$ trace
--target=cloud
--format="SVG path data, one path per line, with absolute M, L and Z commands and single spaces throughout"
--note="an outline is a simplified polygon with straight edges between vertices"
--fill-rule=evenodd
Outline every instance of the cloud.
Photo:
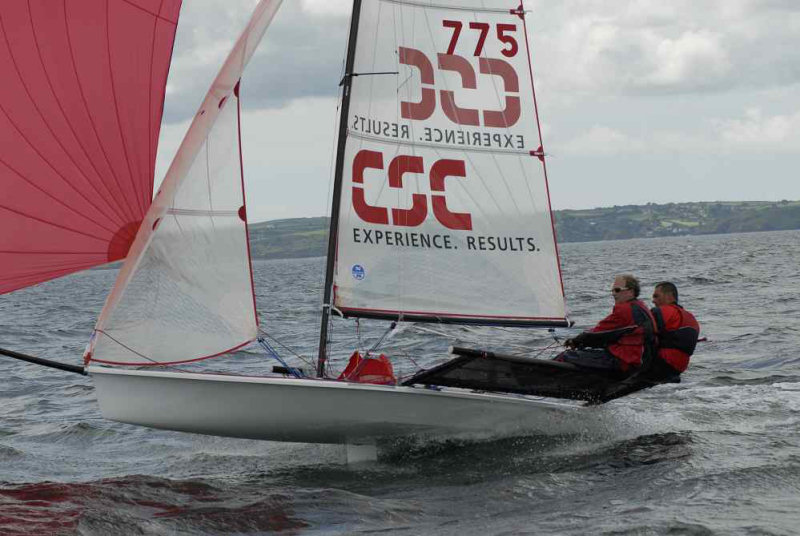
M 531 10 L 528 19 L 536 70 L 543 75 L 537 79 L 544 89 L 557 88 L 563 95 L 596 94 L 611 96 L 717 93 L 731 92 L 739 88 L 755 89 L 800 83 L 800 47 L 796 46 L 800 22 L 800 11 L 795 0 L 708 0 L 700 3 L 690 0 L 578 0 L 556 3 L 549 0 L 537 0 L 525 6 Z M 244 85 L 248 105 L 264 109 L 284 107 L 295 98 L 337 96 L 352 4 L 351 0 L 285 0 L 247 71 Z M 172 123 L 192 117 L 215 73 L 250 14 L 256 0 L 190 0 L 183 3 L 169 84 L 165 120 Z
M 684 0 L 661 2 L 650 0 L 590 0 L 556 3 L 538 0 L 529 16 L 536 63 L 548 76 L 543 82 L 568 92 L 599 93 L 607 95 L 719 93 L 742 88 L 766 88 L 800 82 L 800 47 L 796 47 L 800 16 L 797 3 L 786 0 L 710 0 L 703 2 Z
M 672 0 L 668 2 L 652 0 L 531 0 L 525 2 L 539 102 L 546 151 L 554 157 L 548 161 L 554 204 L 593 206 L 667 200 L 797 198 L 800 184 L 795 178 L 800 152 L 800 113 L 796 104 L 800 80 L 800 9 L 796 0 Z M 321 214 L 325 204 L 335 132 L 336 105 L 352 0 L 285 0 L 243 78 L 245 163 L 251 212 L 256 219 Z M 256 0 L 185 0 L 171 74 L 159 162 L 160 176 L 217 70 L 247 19 Z M 669 197 L 655 186 L 669 184 Z
M 619 154 L 640 152 L 644 150 L 646 146 L 644 142 L 634 138 L 620 131 L 608 127 L 595 125 L 564 144 L 554 146 L 553 150 L 555 154 L 560 153 L 571 156 L 610 156 Z
M 652 71 L 649 76 L 643 79 L 641 86 L 677 86 L 693 80 L 693 87 L 702 87 L 705 80 L 716 81 L 729 74 L 732 64 L 722 43 L 722 36 L 706 30 L 695 32 L 687 32 L 674 39 L 662 39 L 649 48 Z
M 349 16 L 352 9 L 352 0 L 302 0 L 302 7 L 305 12 L 316 15 L 328 15 Z
M 308 97 L 328 97 L 337 95 L 349 21 L 349 11 L 341 9 L 343 2 L 330 0 L 285 0 L 267 32 L 243 77 L 244 102 L 250 107 L 265 109 L 284 107 L 293 99 Z M 169 80 L 164 119 L 170 123 L 185 121 L 195 113 L 210 84 L 239 34 L 246 25 L 255 2 L 251 0 L 226 0 L 225 4 L 212 0 L 193 0 L 183 4 Z
M 759 107 L 746 110 L 743 118 L 718 120 L 714 121 L 720 139 L 725 143 L 739 149 L 743 147 L 756 148 L 768 148 L 772 151 L 795 151 L 800 150 L 800 111 L 793 114 L 765 116 Z
M 565 141 L 554 140 L 548 148 L 555 156 L 588 157 L 641 154 L 645 153 L 662 154 L 724 155 L 732 152 L 754 154 L 797 153 L 800 149 L 800 112 L 785 114 L 765 115 L 760 108 L 749 108 L 740 117 L 707 119 L 704 127 L 689 126 L 683 129 L 667 128 L 651 131 L 643 135 L 607 126 L 595 125 Z

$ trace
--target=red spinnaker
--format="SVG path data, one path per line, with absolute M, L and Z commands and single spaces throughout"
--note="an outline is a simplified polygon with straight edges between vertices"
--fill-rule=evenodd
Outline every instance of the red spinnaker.
M 5 293 L 87 268 L 124 258 L 152 199 L 154 172 L 166 84 L 181 0 L 16 0 L 0 2 L 0 209 L 0 294 Z

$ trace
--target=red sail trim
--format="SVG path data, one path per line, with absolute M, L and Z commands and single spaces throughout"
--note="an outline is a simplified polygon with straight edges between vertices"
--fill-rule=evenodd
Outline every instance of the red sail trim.
M 526 52 L 534 106 L 534 110 L 539 138 L 539 147 L 536 152 L 541 152 L 540 158 L 543 170 L 547 201 L 553 237 L 560 283 L 563 297 L 565 294 L 558 242 L 557 237 L 554 218 L 551 205 L 549 186 L 542 135 L 535 89 L 534 78 L 532 72 L 531 52 L 528 37 L 527 22 L 524 16 L 525 11 L 524 6 L 524 0 L 520 0 L 520 4 L 517 10 L 523 22 L 523 31 L 525 38 Z
M 93 362 L 111 365 L 134 366 L 166 366 L 190 363 L 214 358 L 237 350 L 253 342 L 254 339 L 245 342 L 226 350 L 211 355 L 185 360 L 180 360 L 168 362 L 162 362 L 146 361 L 138 363 L 109 361 L 98 359 L 92 356 L 86 363 Z M 117 341 L 105 332 L 100 331 L 103 335 L 137 355 L 146 359 L 147 357 L 137 352 L 131 348 Z
M 249 227 L 247 222 L 246 199 L 243 165 L 243 161 L 241 137 L 241 101 L 239 97 L 241 80 L 239 80 L 234 88 L 234 94 L 236 98 L 237 110 L 237 128 L 240 172 L 242 197 L 242 206 L 239 210 L 239 215 L 245 226 L 245 230 L 247 249 L 248 264 L 252 295 L 253 305 L 253 310 L 256 326 L 259 326 L 259 319 L 257 309 L 251 251 L 250 242 Z
M 449 313 L 443 313 L 427 311 L 405 311 L 385 309 L 353 308 L 354 307 L 336 307 L 346 315 L 357 316 L 362 313 L 373 313 L 394 315 L 398 316 L 411 315 L 430 317 L 451 318 L 464 318 L 508 320 L 531 321 L 564 321 L 566 318 L 556 317 L 533 317 L 502 315 L 480 315 Z

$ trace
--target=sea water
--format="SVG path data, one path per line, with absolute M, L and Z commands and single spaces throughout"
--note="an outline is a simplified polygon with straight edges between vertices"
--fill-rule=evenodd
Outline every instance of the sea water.
M 346 466 L 341 447 L 239 440 L 152 430 L 102 420 L 89 378 L 0 358 L 0 534 L 262 534 L 282 531 L 289 534 L 346 534 L 390 531 L 401 534 L 797 534 L 800 520 L 800 267 L 800 231 L 632 240 L 561 245 L 565 287 L 572 318 L 580 325 L 590 325 L 610 311 L 612 275 L 629 271 L 641 279 L 646 297 L 656 281 L 671 280 L 678 285 L 684 305 L 698 316 L 705 337 L 680 385 L 663 385 L 604 406 L 602 426 L 554 437 L 491 437 L 421 442 L 409 440 L 385 446 L 377 462 Z M 0 297 L 0 347 L 76 364 L 117 271 L 94 270 Z M 315 354 L 324 261 L 315 259 L 254 262 L 261 323 L 281 354 L 298 366 Z M 448 345 L 457 344 L 548 356 L 559 346 L 547 330 L 411 326 L 394 333 L 383 347 L 401 375 L 445 359 Z M 369 348 L 384 332 L 386 323 L 336 321 L 333 332 L 334 369 L 340 369 L 356 343 Z M 194 367 L 259 374 L 275 365 L 256 347 Z

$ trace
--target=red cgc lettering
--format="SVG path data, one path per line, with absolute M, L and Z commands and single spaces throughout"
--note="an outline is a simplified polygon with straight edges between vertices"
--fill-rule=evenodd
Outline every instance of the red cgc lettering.
M 361 150 L 355 157 L 353 161 L 352 180 L 353 184 L 352 191 L 352 203 L 355 211 L 362 220 L 369 223 L 378 224 L 388 224 L 388 212 L 386 208 L 369 205 L 366 201 L 363 187 L 355 185 L 364 183 L 364 171 L 367 169 L 383 170 L 383 156 L 380 152 L 365 150 Z
M 456 177 L 466 179 L 466 168 L 464 160 L 440 159 L 434 163 L 430 170 L 429 181 L 431 191 L 430 202 L 435 219 L 446 228 L 454 230 L 472 230 L 471 214 L 454 212 L 448 208 L 445 189 L 447 177 Z M 386 207 L 374 206 L 367 203 L 363 186 L 365 169 L 383 170 L 383 153 L 363 149 L 356 154 L 353 161 L 353 169 L 351 198 L 355 213 L 364 222 L 382 225 L 389 225 L 388 211 Z M 428 199 L 424 193 L 412 193 L 410 208 L 391 208 L 392 225 L 406 227 L 416 227 L 423 224 L 428 216 Z M 391 161 L 388 171 L 388 182 L 390 188 L 402 189 L 404 174 L 424 174 L 425 170 L 423 158 L 419 156 L 398 155 Z
M 512 126 L 519 120 L 521 113 L 521 104 L 519 96 L 513 95 L 509 95 L 510 92 L 519 93 L 519 83 L 517 75 L 512 65 L 502 59 L 480 58 L 479 63 L 480 72 L 483 74 L 499 76 L 503 81 L 505 92 L 505 108 L 499 111 L 483 110 L 484 126 L 491 127 L 504 128 Z
M 466 176 L 464 160 L 455 160 L 443 159 L 438 161 L 432 166 L 430 174 L 430 183 L 432 192 L 441 192 L 442 195 L 432 194 L 432 206 L 434 215 L 439 222 L 446 227 L 453 230 L 472 230 L 471 217 L 470 213 L 456 213 L 452 212 L 448 209 L 445 194 L 445 179 L 448 177 L 456 177 L 465 178 Z
M 459 107 L 455 102 L 455 93 L 450 90 L 440 90 L 440 97 L 442 110 L 449 119 L 456 124 L 474 126 L 479 126 L 479 111 L 474 109 L 464 108 Z M 470 62 L 462 56 L 438 54 L 438 61 L 439 70 L 446 71 L 451 71 L 459 73 L 462 83 L 462 88 L 469 89 L 477 89 L 476 75 Z
M 431 117 L 436 107 L 436 96 L 435 89 L 428 87 L 421 87 L 421 100 L 418 102 L 411 102 L 403 101 L 400 103 L 401 109 L 401 117 L 414 120 L 425 120 Z M 399 47 L 399 63 L 415 67 L 419 70 L 421 83 L 424 85 L 434 85 L 434 69 L 428 57 L 422 52 L 416 49 L 403 47 Z
M 392 208 L 392 223 L 397 226 L 415 227 L 421 225 L 427 217 L 427 199 L 424 194 L 414 193 L 412 196 L 412 205 L 411 209 Z M 403 176 L 406 172 L 415 174 L 424 173 L 424 167 L 423 158 L 418 156 L 399 155 L 392 160 L 389 167 L 389 186 L 393 188 L 403 188 Z

